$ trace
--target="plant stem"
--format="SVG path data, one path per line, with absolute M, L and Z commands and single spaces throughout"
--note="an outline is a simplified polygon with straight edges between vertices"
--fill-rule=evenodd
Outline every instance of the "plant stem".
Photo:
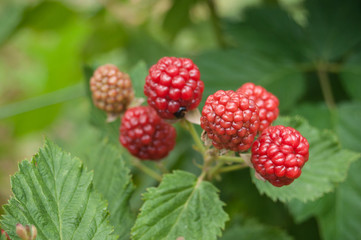
M 227 156 L 220 156 L 217 158 L 221 161 L 225 162 L 229 162 L 233 163 L 235 162 L 239 163 L 243 163 L 245 162 L 243 158 L 239 157 Z
M 160 175 L 152 169 L 148 167 L 142 163 L 141 162 L 141 161 L 135 158 L 132 158 L 131 163 L 136 167 L 151 177 L 155 179 L 160 182 L 162 179 L 161 175 Z
M 336 109 L 336 106 L 335 101 L 333 96 L 331 87 L 330 82 L 327 71 L 327 64 L 321 62 L 317 64 L 317 73 L 320 83 L 324 98 L 325 98 L 326 104 L 331 112 Z
M 196 145 L 197 150 L 201 153 L 204 154 L 205 150 L 205 148 L 202 141 L 201 140 L 198 133 L 195 129 L 193 125 L 193 124 L 186 120 L 182 120 L 183 126 L 188 130 L 192 137 Z
M 168 169 L 165 167 L 163 161 L 160 161 L 156 163 L 156 165 L 161 172 L 164 173 L 169 173 Z
M 216 8 L 214 1 L 215 0 L 207 0 L 207 4 L 209 8 L 211 16 L 211 19 L 214 30 L 218 43 L 221 48 L 226 48 L 227 46 L 227 44 L 223 36 L 220 23 L 220 19 L 217 13 Z
M 236 164 L 238 165 L 233 165 L 224 167 L 219 169 L 218 172 L 221 173 L 225 172 L 229 172 L 241 169 L 248 167 L 246 164 L 238 164 L 240 165 Z

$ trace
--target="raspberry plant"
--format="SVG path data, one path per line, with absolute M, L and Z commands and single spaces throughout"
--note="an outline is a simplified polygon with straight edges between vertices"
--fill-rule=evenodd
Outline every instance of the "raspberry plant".
M 315 230 L 318 239 L 357 239 L 361 237 L 358 227 L 360 212 L 359 162 L 358 125 L 360 109 L 356 103 L 339 103 L 350 98 L 359 100 L 360 35 L 348 29 L 358 30 L 361 17 L 357 1 L 349 0 L 341 7 L 337 1 L 306 0 L 307 18 L 297 22 L 279 7 L 257 7 L 246 12 L 246 19 L 241 23 L 226 21 L 228 37 L 217 36 L 220 46 L 226 48 L 193 54 L 191 58 L 182 54 L 162 51 L 145 37 L 146 48 L 133 55 L 134 46 L 129 48 L 125 64 L 88 66 L 84 68 L 87 93 L 89 122 L 93 125 L 72 143 L 60 143 L 64 150 L 48 138 L 30 161 L 25 160 L 19 164 L 19 171 L 11 177 L 13 195 L 5 206 L 0 221 L 0 239 L 177 239 L 306 239 L 308 229 Z M 170 12 L 165 17 L 165 26 L 172 34 L 180 18 L 172 9 L 185 3 L 190 9 L 193 4 L 188 1 L 173 1 Z M 305 99 L 317 98 L 323 95 L 326 103 L 316 107 L 305 104 Z M 347 92 L 343 97 L 333 96 L 331 86 L 336 86 Z M 215 14 L 213 2 L 208 0 L 210 14 Z M 326 122 L 336 131 L 323 130 Z M 325 111 L 332 122 L 323 121 Z M 314 77 L 319 79 L 321 88 L 312 81 Z M 142 54 L 150 49 L 151 57 Z M 220 31 L 219 26 L 215 24 L 216 33 Z M 135 42 L 132 38 L 128 44 Z M 74 115 L 85 115 L 81 112 Z

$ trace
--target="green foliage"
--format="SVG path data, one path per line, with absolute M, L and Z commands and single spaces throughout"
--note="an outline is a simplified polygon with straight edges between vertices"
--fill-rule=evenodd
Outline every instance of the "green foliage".
M 130 70 L 129 74 L 132 81 L 133 88 L 135 93 L 135 97 L 140 98 L 144 98 L 145 100 L 144 89 L 145 79 L 148 74 L 148 69 L 146 64 L 144 61 L 140 61 Z
M 351 149 L 355 151 L 361 152 L 361 133 L 360 129 L 361 109 L 361 102 L 355 102 L 351 103 L 347 103 L 341 104 L 338 110 L 338 116 L 336 122 L 337 123 L 335 129 L 339 137 L 342 144 L 345 148 Z
M 293 238 L 288 235 L 288 234 L 280 229 L 261 224 L 254 220 L 249 220 L 239 225 L 235 225 L 228 229 L 224 234 L 221 240 L 233 240 L 237 239 L 248 240 L 260 239 L 265 240 L 272 240 L 276 239 L 281 240 L 292 240 Z
M 342 82 L 346 90 L 351 97 L 359 101 L 361 100 L 360 89 L 361 91 L 361 80 L 360 82 L 361 75 L 361 71 L 360 67 L 361 63 L 361 51 L 352 54 L 345 64 L 341 71 Z
M 132 235 L 134 240 L 141 239 L 175 239 L 182 236 L 186 239 L 205 239 L 210 240 L 215 239 L 221 235 L 221 229 L 224 229 L 225 223 L 228 219 L 228 215 L 222 209 L 223 204 L 219 199 L 216 188 L 210 182 L 201 181 L 191 174 L 183 171 L 176 171 L 172 174 L 164 175 L 163 180 L 158 188 L 149 188 L 147 192 L 144 196 L 145 201 L 140 213 L 132 230 Z
M 129 239 L 130 229 L 133 226 L 135 217 L 130 208 L 129 200 L 134 190 L 134 186 L 132 182 L 129 170 L 120 154 L 120 150 L 104 141 L 102 144 L 99 144 L 90 151 L 87 158 L 85 158 L 85 163 L 88 168 L 94 171 L 94 177 L 93 181 L 96 190 L 103 195 L 104 199 L 108 201 L 108 209 L 110 213 L 110 222 L 115 228 L 115 232 L 120 238 L 118 239 Z
M 305 220 L 312 216 L 316 217 L 320 224 L 321 234 L 323 238 L 327 240 L 346 239 L 358 239 L 361 237 L 361 233 L 359 227 L 361 223 L 360 215 L 361 209 L 359 202 L 361 198 L 361 188 L 359 184 L 360 178 L 359 170 L 361 166 L 361 161 L 356 161 L 351 168 L 347 180 L 339 185 L 336 189 L 334 193 L 329 194 L 322 198 L 314 202 L 306 203 L 306 204 L 296 201 L 290 203 L 289 206 L 291 212 L 295 217 L 296 220 L 300 222 Z
M 254 182 L 261 193 L 265 193 L 274 200 L 278 200 L 285 202 L 295 199 L 305 202 L 312 200 L 315 200 L 325 194 L 334 190 L 335 184 L 345 180 L 350 164 L 360 158 L 360 154 L 352 151 L 341 148 L 336 136 L 332 133 L 328 131 L 320 131 L 317 129 L 312 127 L 304 120 L 300 118 L 280 118 L 273 124 L 278 125 L 290 126 L 298 130 L 309 142 L 310 148 L 309 160 L 302 169 L 302 175 L 290 185 L 279 188 L 276 188 L 267 182 L 263 182 L 255 178 L 253 168 L 251 172 Z
M 31 162 L 25 160 L 19 164 L 19 172 L 14 175 L 11 179 L 12 189 L 14 196 L 9 200 L 9 204 L 4 206 L 5 214 L 2 218 L 1 224 L 4 229 L 9 235 L 11 239 L 17 239 L 15 231 L 16 224 L 20 223 L 24 225 L 33 224 L 37 228 L 39 240 L 44 239 L 115 239 L 111 234 L 113 230 L 108 221 L 109 215 L 106 209 L 106 202 L 103 201 L 98 193 L 96 193 L 92 184 L 93 175 L 87 171 L 79 160 L 64 152 L 53 143 L 47 140 L 44 147 L 40 149 L 38 154 L 35 155 Z

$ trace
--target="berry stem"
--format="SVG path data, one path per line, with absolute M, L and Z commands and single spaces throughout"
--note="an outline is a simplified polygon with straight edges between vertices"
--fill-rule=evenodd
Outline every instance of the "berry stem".
M 320 83 L 324 98 L 325 98 L 326 104 L 331 112 L 336 109 L 336 106 L 335 101 L 333 96 L 329 77 L 327 71 L 327 63 L 321 62 L 320 61 L 317 65 L 317 73 Z
M 218 160 L 225 162 L 236 163 L 245 163 L 244 159 L 240 157 L 228 156 L 220 156 L 219 155 Z
M 182 120 L 181 124 L 184 128 L 188 130 L 192 137 L 196 145 L 196 150 L 203 154 L 206 150 L 200 138 L 198 133 L 195 128 L 193 124 L 186 120 Z
M 132 158 L 131 163 L 140 170 L 142 171 L 151 177 L 160 182 L 162 180 L 162 176 L 160 175 L 152 169 L 143 164 L 141 161 L 136 158 Z
M 245 168 L 249 167 L 248 166 L 247 164 L 236 164 L 238 165 L 233 165 L 224 167 L 219 169 L 217 172 L 218 173 L 230 172 L 233 171 Z

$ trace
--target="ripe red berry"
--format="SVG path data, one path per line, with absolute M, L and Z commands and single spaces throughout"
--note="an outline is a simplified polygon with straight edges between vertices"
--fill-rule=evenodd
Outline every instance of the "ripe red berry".
M 236 91 L 248 95 L 250 99 L 254 100 L 257 105 L 259 109 L 259 115 L 260 123 L 259 132 L 261 132 L 269 126 L 270 126 L 273 121 L 278 117 L 279 111 L 278 107 L 279 103 L 278 98 L 268 91 L 261 86 L 257 86 L 253 83 L 245 83 Z
M 240 94 L 230 90 L 228 91 L 220 90 L 207 98 L 205 105 L 202 111 L 201 126 L 207 134 L 208 138 L 212 140 L 213 146 L 219 149 L 228 149 L 234 151 L 245 151 L 249 149 L 257 133 L 259 126 L 258 108 L 257 107 L 253 100 L 249 99 L 246 95 Z
M 120 128 L 120 141 L 123 146 L 128 149 L 131 154 L 141 159 L 148 160 L 158 160 L 167 156 L 170 151 L 174 148 L 176 136 L 176 129 L 159 117 L 154 109 L 148 106 L 139 106 L 127 110 L 123 116 Z
M 163 57 L 154 65 L 150 69 L 144 87 L 144 93 L 148 98 L 148 104 L 153 107 L 162 118 L 167 119 L 182 118 L 186 111 L 194 109 L 198 106 L 201 100 L 204 88 L 204 83 L 200 79 L 200 73 L 197 66 L 193 62 L 192 60 L 187 58 Z
M 301 169 L 309 157 L 309 144 L 306 138 L 305 138 L 296 130 L 292 128 L 278 125 L 269 127 L 263 131 L 260 137 L 253 143 L 251 160 L 256 171 L 258 173 L 272 184 L 278 187 L 292 183 L 297 178 L 301 175 Z
M 98 67 L 92 77 L 90 81 L 90 87 L 92 94 L 92 98 L 95 105 L 100 109 L 105 111 L 110 114 L 119 114 L 125 111 L 130 102 L 133 100 L 134 94 L 131 82 L 129 75 L 121 72 L 116 66 L 109 64 Z

